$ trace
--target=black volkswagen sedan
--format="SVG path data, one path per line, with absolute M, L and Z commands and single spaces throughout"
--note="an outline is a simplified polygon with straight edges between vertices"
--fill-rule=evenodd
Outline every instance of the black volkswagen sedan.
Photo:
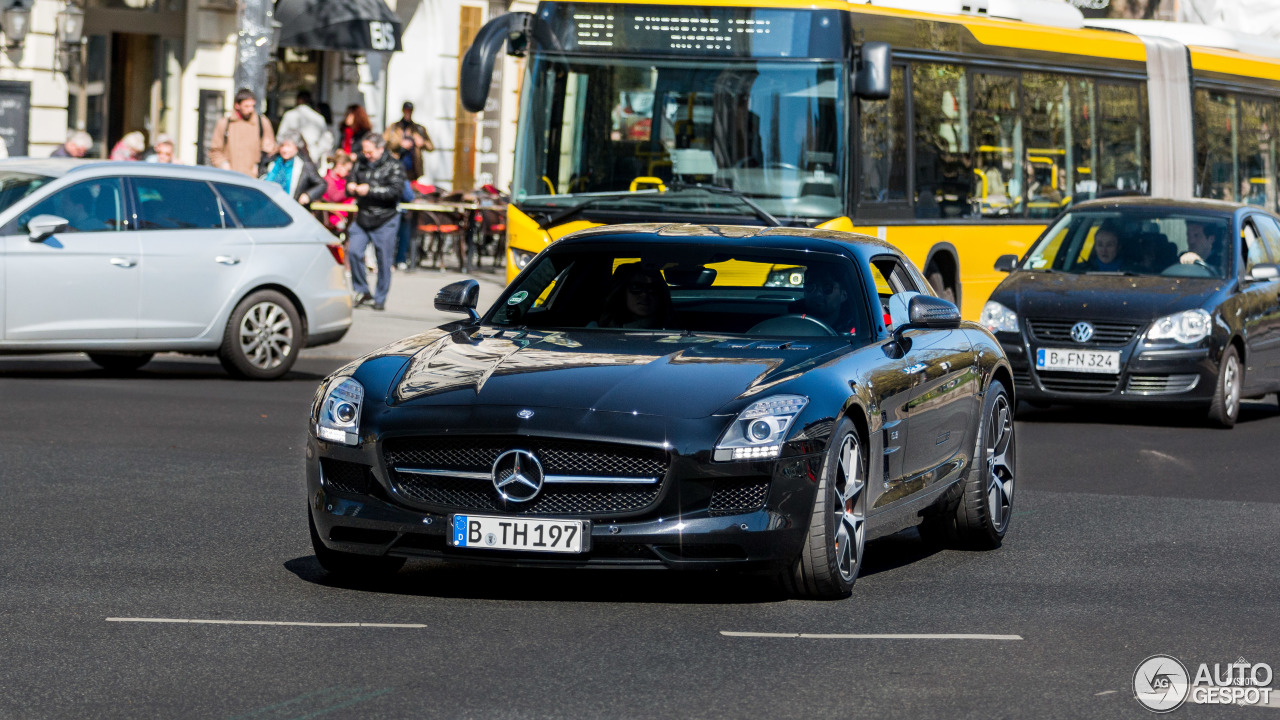
M 1234 426 L 1242 397 L 1259 397 L 1280 388 L 1280 264 L 1280 220 L 1256 208 L 1220 202 L 1128 198 L 1087 202 L 1073 207 L 1046 230 L 1022 260 L 1007 255 L 997 262 L 997 269 L 1012 270 L 985 305 L 981 322 L 998 337 L 1013 366 L 1018 397 L 1034 404 L 1103 402 L 1179 404 L 1204 407 L 1214 425 Z
M 860 568 L 866 539 L 917 524 L 930 537 L 990 548 L 999 545 L 1009 525 L 1015 474 L 1011 370 L 993 336 L 976 324 L 962 323 L 954 305 L 931 295 L 928 284 L 899 251 L 870 237 L 806 229 L 643 225 L 586 230 L 557 242 L 529 264 L 482 317 L 475 315 L 477 285 L 470 279 L 443 289 L 436 307 L 468 314 L 466 319 L 405 339 L 346 366 L 324 381 L 314 400 L 307 457 L 309 519 L 316 557 L 330 573 L 356 575 L 395 572 L 409 556 L 518 566 L 715 569 L 774 572 L 798 594 L 827 597 L 848 595 Z

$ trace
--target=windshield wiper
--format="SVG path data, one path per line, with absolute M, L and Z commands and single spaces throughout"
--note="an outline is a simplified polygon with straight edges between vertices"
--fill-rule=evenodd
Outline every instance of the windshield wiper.
M 703 183 L 687 183 L 679 180 L 675 180 L 668 184 L 668 191 L 700 190 L 710 193 L 727 195 L 735 198 L 751 209 L 758 219 L 764 222 L 767 227 L 781 227 L 783 223 L 741 191 L 727 186 Z
M 543 221 L 538 223 L 540 229 L 546 229 L 557 225 L 570 217 L 577 214 L 587 207 L 601 201 L 612 200 L 622 197 L 637 195 L 648 195 L 657 194 L 660 190 L 654 189 L 626 191 L 597 195 L 588 198 L 576 205 L 562 209 L 556 212 L 547 214 Z

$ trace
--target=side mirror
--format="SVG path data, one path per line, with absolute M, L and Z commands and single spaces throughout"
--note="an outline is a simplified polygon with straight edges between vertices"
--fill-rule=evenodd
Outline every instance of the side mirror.
M 482 112 L 486 106 L 496 61 L 504 43 L 508 43 L 513 54 L 520 52 L 527 46 L 527 35 L 534 16 L 527 12 L 514 12 L 499 16 L 491 20 L 480 29 L 464 56 L 461 63 L 459 90 L 461 103 L 466 110 L 473 113 Z
M 998 257 L 994 265 L 994 270 L 1002 272 L 1009 273 L 1015 270 L 1019 259 L 1017 255 L 1007 254 Z
M 42 214 L 34 217 L 28 222 L 29 238 L 30 242 L 41 242 L 50 236 L 66 229 L 69 225 L 69 221 L 64 218 L 49 214 Z
M 856 97 L 868 100 L 889 99 L 891 90 L 891 53 L 890 44 L 883 42 L 864 42 L 861 46 L 856 63 L 853 92 Z
M 1253 266 L 1248 272 L 1246 279 L 1250 281 L 1267 281 L 1280 278 L 1280 265 L 1271 263 L 1260 263 Z
M 913 292 L 894 294 L 890 299 L 890 313 L 895 343 L 902 344 L 903 334 L 910 329 L 946 329 L 959 327 L 961 319 L 960 313 L 956 305 L 940 298 Z
M 480 318 L 476 312 L 479 296 L 479 283 L 472 278 L 447 285 L 439 290 L 435 298 L 434 305 L 436 310 L 443 312 L 460 313 L 468 314 L 473 322 Z

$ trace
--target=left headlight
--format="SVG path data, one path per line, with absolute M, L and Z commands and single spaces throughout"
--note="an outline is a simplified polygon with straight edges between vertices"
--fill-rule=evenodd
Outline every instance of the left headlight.
M 795 395 L 778 395 L 754 402 L 741 412 L 726 431 L 717 445 L 714 459 L 718 461 L 765 459 L 777 457 L 788 432 L 796 417 L 808 402 L 807 397 Z
M 1188 344 L 1200 341 L 1209 335 L 1211 331 L 1212 321 L 1211 315 L 1203 309 L 1194 309 L 1170 315 L 1157 319 L 1152 325 L 1147 334 L 1148 340 L 1172 339 L 1184 344 Z
M 326 383 L 322 400 L 318 409 L 315 431 L 319 439 L 350 445 L 359 445 L 359 428 L 362 406 L 365 393 L 363 386 L 352 378 L 340 376 L 332 379 Z
M 984 307 L 978 322 L 993 333 L 1000 332 L 1018 332 L 1018 318 L 1016 312 L 999 302 L 989 301 Z

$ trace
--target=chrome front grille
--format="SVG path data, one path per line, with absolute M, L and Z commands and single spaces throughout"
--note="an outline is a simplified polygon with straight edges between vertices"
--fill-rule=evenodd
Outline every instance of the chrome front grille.
M 1101 394 L 1113 392 L 1119 384 L 1119 376 L 1112 374 L 1058 372 L 1040 371 L 1038 375 L 1042 386 L 1050 391 L 1090 394 Z
M 496 511 L 525 515 L 613 515 L 639 512 L 657 503 L 669 461 L 665 450 L 635 446 L 518 436 L 448 437 L 391 438 L 384 443 L 383 454 L 391 484 L 399 496 L 413 503 L 432 506 L 447 511 Z M 546 478 L 539 494 L 528 502 L 507 502 L 500 497 L 489 476 L 499 455 L 511 449 L 527 450 L 536 456 Z
M 1127 385 L 1126 392 L 1133 394 L 1146 395 L 1176 394 L 1190 391 L 1197 386 L 1200 378 L 1198 374 L 1172 374 L 1168 375 L 1131 375 Z
M 1042 319 L 1028 319 L 1028 324 L 1034 337 L 1040 342 L 1053 343 L 1067 343 L 1071 346 L 1086 345 L 1123 346 L 1134 337 L 1141 325 L 1132 323 L 1087 321 L 1094 327 L 1093 337 L 1085 343 L 1077 343 L 1071 336 L 1071 330 L 1080 320 Z

